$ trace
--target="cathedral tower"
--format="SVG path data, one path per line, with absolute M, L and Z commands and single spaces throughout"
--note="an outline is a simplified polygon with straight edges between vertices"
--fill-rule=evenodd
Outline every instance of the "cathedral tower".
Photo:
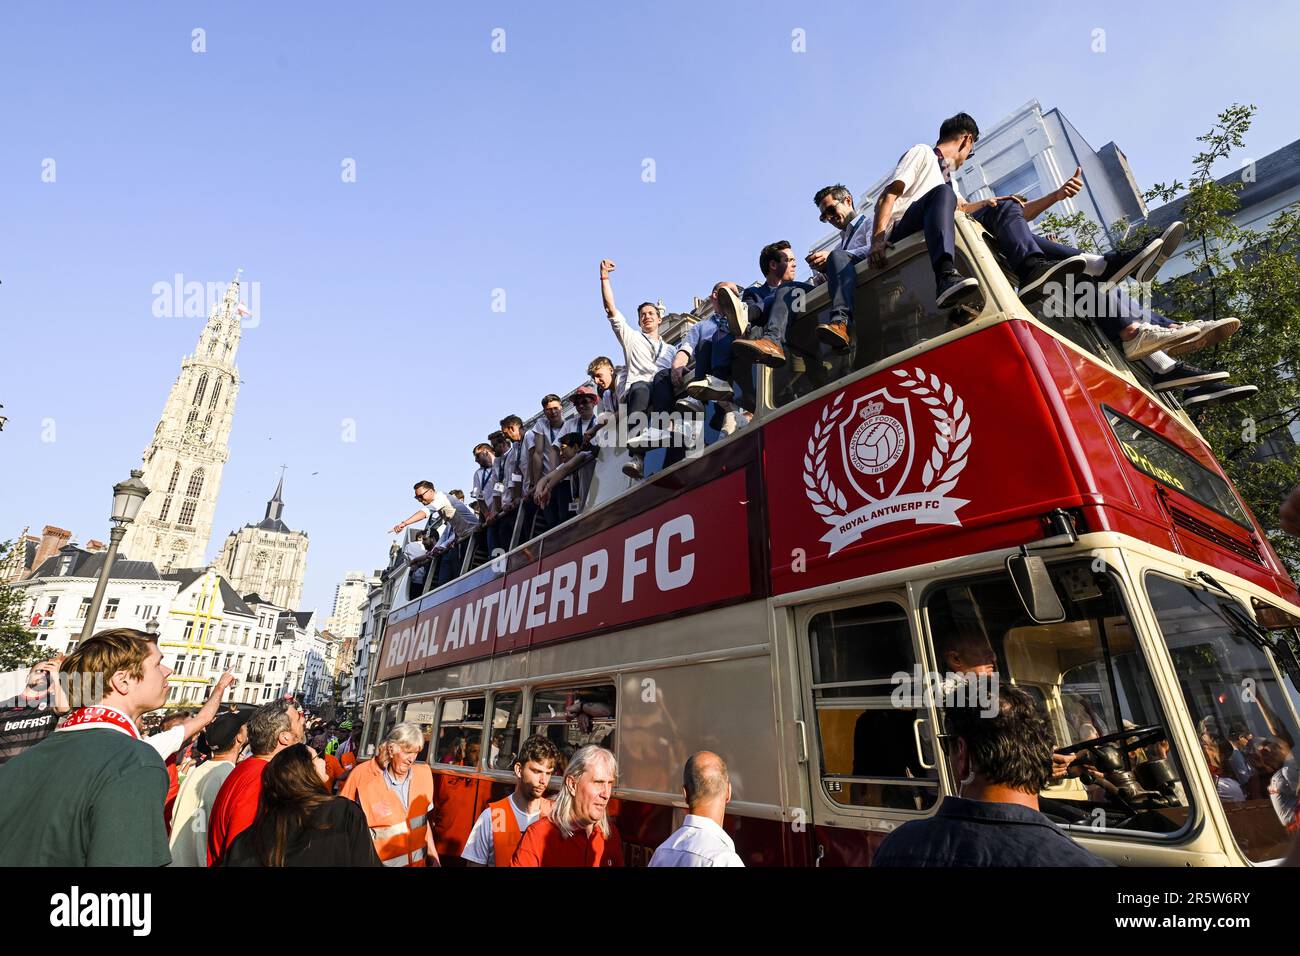
M 274 494 L 268 502 L 264 519 L 257 524 L 250 524 L 229 534 L 215 563 L 217 569 L 241 595 L 257 594 L 264 600 L 280 607 L 295 610 L 299 608 L 305 575 L 306 556 L 309 542 L 306 534 L 289 528 L 281 518 L 283 506 L 283 473 Z
M 143 455 L 144 483 L 152 490 L 135 521 L 129 526 L 121 549 L 126 558 L 153 562 L 161 573 L 177 568 L 204 567 L 224 465 L 230 455 L 228 445 L 239 380 L 235 360 L 241 332 L 240 316 L 249 314 L 240 305 L 238 272 L 219 304 L 215 306 L 201 334 L 195 352 L 184 358 L 152 440 Z

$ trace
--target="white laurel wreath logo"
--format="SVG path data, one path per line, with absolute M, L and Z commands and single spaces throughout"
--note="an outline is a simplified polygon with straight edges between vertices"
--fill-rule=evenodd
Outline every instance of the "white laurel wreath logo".
M 969 413 L 965 410 L 963 400 L 933 374 L 928 375 L 918 368 L 893 371 L 901 380 L 900 385 L 919 398 L 927 407 L 936 422 L 935 443 L 922 471 L 922 491 L 937 496 L 943 496 L 957 484 L 957 478 L 966 466 L 971 442 Z M 834 428 L 845 411 L 842 403 L 846 393 L 841 392 L 823 410 L 808 442 L 803 464 L 805 492 L 812 507 L 829 525 L 848 515 L 847 500 L 831 479 L 825 465 L 825 459 Z

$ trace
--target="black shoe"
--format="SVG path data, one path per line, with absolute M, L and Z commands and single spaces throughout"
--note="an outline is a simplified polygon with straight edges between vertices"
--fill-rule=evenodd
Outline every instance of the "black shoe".
M 1047 283 L 1064 282 L 1067 276 L 1081 276 L 1087 266 L 1087 258 L 1082 254 L 1051 262 L 1037 256 L 1027 259 L 1022 268 L 1020 279 L 1019 297 L 1023 303 L 1028 304 L 1038 300 L 1045 294 Z
M 976 279 L 964 277 L 954 270 L 940 274 L 936 278 L 936 306 L 941 309 L 954 307 L 977 298 L 980 293 L 979 283 Z
M 1098 278 L 1105 283 L 1117 284 L 1142 270 L 1158 256 L 1163 246 L 1163 240 L 1157 237 L 1141 249 L 1126 256 L 1118 256 L 1113 259 L 1108 259 L 1106 267 Z
M 1210 383 L 1185 391 L 1182 398 L 1182 406 L 1189 409 L 1202 407 L 1221 402 L 1233 402 L 1248 398 L 1258 393 L 1258 387 L 1251 385 L 1234 385 L 1226 383 Z
M 1229 373 L 1224 371 L 1206 371 L 1184 363 L 1180 363 L 1165 373 L 1152 372 L 1153 390 L 1158 392 L 1222 381 L 1229 377 Z

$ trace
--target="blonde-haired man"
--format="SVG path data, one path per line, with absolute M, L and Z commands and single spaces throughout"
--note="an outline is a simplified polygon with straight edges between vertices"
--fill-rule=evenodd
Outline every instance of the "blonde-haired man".
M 7 763 L 0 777 L 0 866 L 162 866 L 171 862 L 162 810 L 169 779 L 159 752 L 143 741 L 137 724 L 142 715 L 164 705 L 171 671 L 164 665 L 155 639 L 145 632 L 125 628 L 100 632 L 84 642 L 63 661 L 60 672 L 72 710 L 53 734 Z

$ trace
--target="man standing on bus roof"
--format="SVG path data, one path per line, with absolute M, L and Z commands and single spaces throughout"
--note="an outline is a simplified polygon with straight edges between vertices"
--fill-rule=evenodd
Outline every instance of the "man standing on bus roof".
M 592 743 L 579 748 L 569 760 L 560 789 L 549 817 L 544 817 L 529 826 L 513 855 L 511 865 L 515 867 L 598 867 L 623 865 L 622 842 L 617 830 L 609 821 L 607 812 L 617 774 L 617 762 L 612 752 Z
M 658 336 L 661 318 L 657 305 L 648 301 L 640 304 L 637 309 L 639 330 L 633 330 L 615 304 L 610 276 L 617 267 L 612 260 L 602 259 L 599 266 L 602 301 L 609 322 L 624 351 L 626 371 L 624 389 L 621 399 L 626 417 L 634 415 L 643 420 L 651 410 L 651 385 L 657 373 L 670 367 L 675 350 Z M 639 479 L 644 476 L 644 420 L 629 425 L 629 449 L 631 456 L 623 470 L 630 478 Z
M 463 561 L 465 544 L 480 522 L 471 509 L 461 499 L 453 499 L 435 489 L 434 485 L 425 479 L 414 484 L 415 498 L 423 507 L 391 529 L 391 533 L 400 533 L 408 526 L 426 518 L 430 523 L 429 531 L 436 524 L 446 521 L 455 537 L 454 544 L 446 554 L 452 557 L 450 562 L 443 560 L 442 567 L 452 570 L 449 577 L 440 572 L 438 584 L 454 578 L 459 571 L 457 556 Z
M 958 796 L 946 796 L 934 817 L 907 822 L 884 838 L 872 861 L 874 867 L 1096 867 L 1110 864 L 1081 847 L 1039 811 L 1039 793 L 1050 783 L 1053 740 L 1050 728 L 1028 692 L 1003 682 L 998 688 L 997 715 L 988 718 L 981 703 L 963 701 L 943 709 L 952 772 L 958 783 Z
M 726 805 L 731 801 L 732 791 L 726 764 L 717 754 L 701 750 L 687 759 L 683 773 L 683 789 L 689 811 L 680 827 L 655 851 L 649 863 L 649 867 L 744 867 L 743 863 L 735 851 L 734 841 L 723 829 Z
M 482 442 L 473 447 L 473 458 L 477 466 L 472 477 L 470 497 L 472 506 L 479 518 L 481 523 L 486 521 L 489 516 L 488 508 L 491 500 L 495 457 L 492 445 L 487 442 Z
M 512 765 L 517 782 L 514 791 L 500 800 L 490 803 L 475 822 L 461 856 L 471 866 L 508 867 L 524 833 L 537 820 L 551 812 L 553 802 L 544 795 L 560 760 L 559 750 L 551 740 L 543 735 L 535 734 L 526 739 Z
M 535 492 L 538 482 L 559 464 L 558 442 L 566 427 L 562 399 L 554 393 L 545 395 L 541 402 L 543 417 L 537 421 L 526 437 L 531 492 Z

